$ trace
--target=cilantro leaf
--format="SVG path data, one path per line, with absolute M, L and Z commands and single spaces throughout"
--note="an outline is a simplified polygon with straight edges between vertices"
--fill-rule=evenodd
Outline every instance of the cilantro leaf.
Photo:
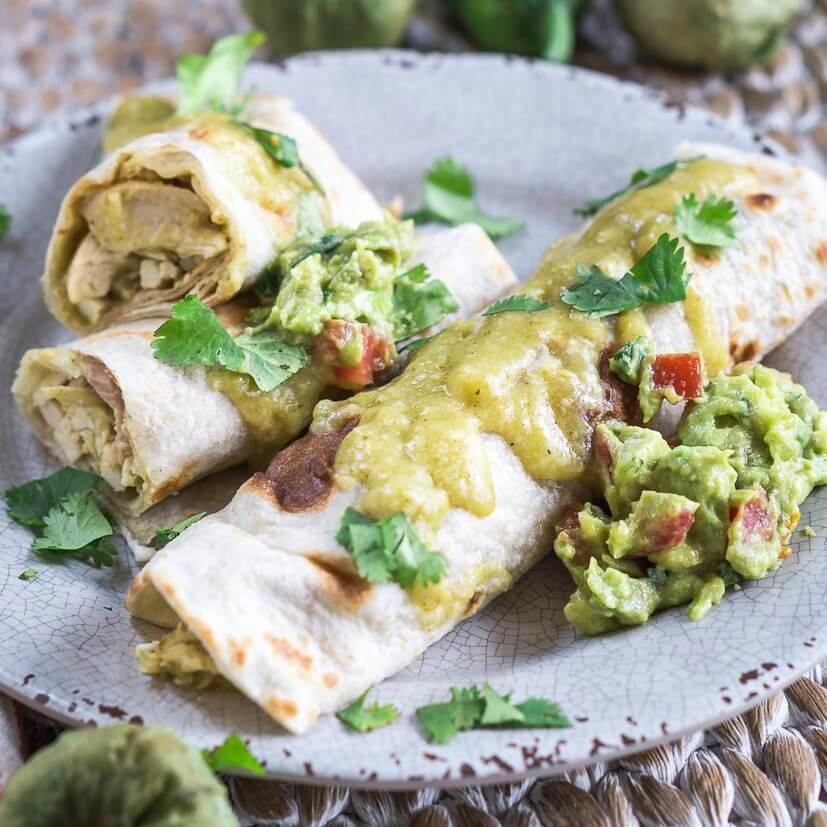
M 486 681 L 483 688 L 483 694 L 485 702 L 485 708 L 479 722 L 481 726 L 493 726 L 511 724 L 522 724 L 524 720 L 524 715 L 519 709 L 510 703 L 509 696 L 502 696 L 495 692 Z
M 702 205 L 698 204 L 695 194 L 691 193 L 680 200 L 673 208 L 674 217 L 680 234 L 694 244 L 703 246 L 726 247 L 735 245 L 736 228 L 733 223 L 737 215 L 737 210 L 734 203 L 726 198 L 717 199 L 713 196 L 708 197 Z
M 479 725 L 485 710 L 485 701 L 475 686 L 461 689 L 452 688 L 450 702 L 427 705 L 416 710 L 416 715 L 429 741 L 437 743 L 445 743 L 458 732 L 471 729 Z
M 448 314 L 458 310 L 459 306 L 447 287 L 441 280 L 432 278 L 426 264 L 420 264 L 396 277 L 393 287 L 393 314 L 394 336 L 397 341 L 407 338 L 436 324 Z
M 8 489 L 5 494 L 9 516 L 20 524 L 32 528 L 43 528 L 45 524 L 44 519 L 55 506 L 66 496 L 76 493 L 87 493 L 104 485 L 103 479 L 94 474 L 67 467 L 62 469 L 47 477 L 31 481 L 22 485 Z
M 325 255 L 333 252 L 346 240 L 347 236 L 341 236 L 335 233 L 326 233 L 317 240 L 308 244 L 290 264 L 290 269 L 294 268 L 300 263 L 311 256 L 316 254 Z
M 237 101 L 242 73 L 256 49 L 267 39 L 261 31 L 225 36 L 214 43 L 208 55 L 186 54 L 179 59 L 177 66 L 177 77 L 179 85 L 179 101 L 177 110 L 179 114 L 209 111 L 235 113 L 238 109 Z
M 352 508 L 348 508 L 343 515 L 336 537 L 337 541 L 349 551 L 360 576 L 372 582 L 380 583 L 392 580 L 405 589 L 413 587 L 417 581 L 423 586 L 439 582 L 446 570 L 446 561 L 442 554 L 428 550 L 421 541 L 405 514 L 400 512 L 380 521 L 375 521 Z
M 208 749 L 202 750 L 202 754 L 209 768 L 215 773 L 223 772 L 229 770 L 244 770 L 255 775 L 262 775 L 266 772 L 260 762 L 252 755 L 244 741 L 235 733 L 231 733 L 222 744 L 212 750 Z
M 557 704 L 542 698 L 530 698 L 514 706 L 523 716 L 523 721 L 519 723 L 513 723 L 509 725 L 518 728 L 566 728 L 571 726 L 571 722 Z
M 641 336 L 623 344 L 609 359 L 609 367 L 620 379 L 629 384 L 636 385 L 640 384 L 640 374 L 643 363 L 649 353 L 649 347 L 648 340 Z
M 562 712 L 557 704 L 541 698 L 530 698 L 518 704 L 513 704 L 508 695 L 501 696 L 486 682 L 481 693 L 475 686 L 462 689 L 452 688 L 450 702 L 424 706 L 417 709 L 416 714 L 428 740 L 443 744 L 458 732 L 474 728 L 502 727 L 515 728 L 546 728 L 571 727 L 570 721 Z
M 697 160 L 701 160 L 704 156 L 696 156 L 686 159 L 673 161 L 663 165 L 650 169 L 641 168 L 634 172 L 626 186 L 604 197 L 588 199 L 582 206 L 573 210 L 577 214 L 583 216 L 592 216 L 606 205 L 629 192 L 651 186 L 658 183 L 666 178 L 679 168 Z
M 287 135 L 251 125 L 246 122 L 236 119 L 235 124 L 252 137 L 265 151 L 272 160 L 286 168 L 299 167 L 320 194 L 325 194 L 322 186 L 309 169 L 303 163 L 300 158 L 296 141 Z
M 445 223 L 453 226 L 469 222 L 478 224 L 494 241 L 515 233 L 524 226 L 522 220 L 511 218 L 499 218 L 486 215 L 479 208 L 475 200 L 475 187 L 473 179 L 467 169 L 460 163 L 451 157 L 446 156 L 436 160 L 424 177 L 423 190 L 424 208 L 405 216 L 421 223 L 433 221 Z
M 399 348 L 400 353 L 406 351 L 410 353 L 414 352 L 420 349 L 435 338 L 436 338 L 436 335 L 428 337 L 425 337 L 408 342 Z
M 374 702 L 365 708 L 365 701 L 370 690 L 369 688 L 350 705 L 336 712 L 337 717 L 351 729 L 358 732 L 365 732 L 385 726 L 397 720 L 399 716 L 399 712 L 392 704 L 380 705 Z
M 11 225 L 11 216 L 4 205 L 0 202 L 0 242 L 4 239 Z
M 38 576 L 38 570 L 31 568 L 26 568 L 18 577 L 18 579 L 28 582 L 34 579 Z
M 194 296 L 190 294 L 173 307 L 171 319 L 163 323 L 156 331 L 152 344 L 155 358 L 174 366 L 197 364 L 209 366 L 219 365 L 231 371 L 250 375 L 260 389 L 268 393 L 308 363 L 309 357 L 303 348 L 283 342 L 273 331 L 266 330 L 253 333 L 244 333 L 235 339 L 224 329 L 215 313 Z
M 483 312 L 482 316 L 489 316 L 510 311 L 535 312 L 541 311 L 549 308 L 550 304 L 530 296 L 520 295 L 515 295 L 498 300 L 491 305 Z
M 210 366 L 221 364 L 227 367 L 227 360 L 240 364 L 241 359 L 232 337 L 224 328 L 215 314 L 194 295 L 188 295 L 174 305 L 170 319 L 155 330 L 152 345 L 155 358 L 173 366 L 199 364 Z
M 665 232 L 631 270 L 618 280 L 608 276 L 597 266 L 586 267 L 580 264 L 576 270 L 581 281 L 572 287 L 564 289 L 561 296 L 563 302 L 595 318 L 599 318 L 637 308 L 647 304 L 660 304 L 681 301 L 686 298 L 686 287 L 692 274 L 686 272 L 683 249 L 676 238 L 670 238 Z
M 201 520 L 208 513 L 205 511 L 193 515 L 177 522 L 169 528 L 161 528 L 157 530 L 152 541 L 152 545 L 157 551 L 163 548 L 170 542 L 177 537 L 193 524 Z
M 57 559 L 69 556 L 76 556 L 90 560 L 98 568 L 112 565 L 117 549 L 109 542 L 103 539 L 112 536 L 112 526 L 92 496 L 91 491 L 70 493 L 50 510 L 44 519 L 44 528 L 41 536 L 34 540 L 32 548 L 35 552 L 47 558 Z
M 81 493 L 77 492 L 68 495 L 49 511 L 45 518 L 42 536 L 36 539 L 33 544 L 34 550 L 54 552 L 79 550 L 99 539 L 112 535 L 111 525 L 89 492 Z
M 263 330 L 253 333 L 245 333 L 237 337 L 234 341 L 243 354 L 240 367 L 230 368 L 238 372 L 249 374 L 262 391 L 269 392 L 306 365 L 309 361 L 307 351 L 302 347 L 285 343 L 273 330 Z

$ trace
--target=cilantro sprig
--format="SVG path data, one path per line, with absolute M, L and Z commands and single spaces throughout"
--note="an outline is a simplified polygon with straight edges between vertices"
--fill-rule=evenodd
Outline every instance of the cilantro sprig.
M 484 316 L 490 316 L 505 312 L 515 311 L 526 312 L 538 312 L 549 308 L 550 304 L 530 296 L 520 295 L 515 295 L 498 300 L 488 307 L 482 314 Z
M 238 115 L 241 109 L 238 98 L 242 72 L 256 50 L 267 38 L 262 32 L 250 32 L 223 37 L 214 43 L 208 55 L 186 54 L 179 59 L 177 66 L 177 78 L 179 87 L 178 114 L 184 114 L 209 111 L 218 111 L 233 115 Z
M 607 196 L 589 199 L 581 206 L 573 211 L 577 214 L 588 217 L 594 215 L 605 206 L 620 197 L 630 192 L 648 187 L 658 183 L 666 178 L 678 169 L 703 158 L 705 156 L 697 156 L 673 161 L 651 169 L 641 168 L 634 172 L 627 185 Z
M 76 557 L 89 561 L 98 568 L 112 565 L 117 549 L 109 540 L 113 533 L 111 522 L 94 498 L 94 492 L 104 485 L 103 480 L 96 475 L 70 468 L 64 468 L 48 477 L 31 481 L 8 490 L 5 495 L 9 516 L 17 522 L 33 530 L 37 534 L 31 548 L 41 557 L 52 560 Z
M 190 516 L 177 522 L 170 527 L 157 529 L 152 541 L 152 545 L 157 551 L 163 548 L 170 542 L 177 537 L 192 525 L 204 518 L 208 512 L 204 511 Z
M 39 572 L 33 568 L 27 568 L 18 575 L 18 579 L 27 582 L 29 582 L 37 577 Z
M 202 750 L 202 754 L 209 768 L 216 773 L 237 770 L 243 770 L 255 775 L 263 775 L 265 770 L 259 761 L 254 757 L 245 743 L 236 733 L 231 733 L 222 744 L 215 748 Z
M 451 688 L 451 701 L 419 707 L 415 713 L 429 741 L 443 744 L 459 732 L 476 728 L 504 727 L 511 728 L 564 728 L 572 726 L 570 721 L 557 704 L 542 698 L 530 698 L 518 704 L 512 704 L 509 695 L 500 695 L 486 682 L 481 692 L 477 687 Z
M 0 242 L 4 239 L 11 225 L 11 216 L 4 204 L 0 203 Z
M 179 60 L 177 66 L 177 76 L 179 87 L 178 114 L 190 114 L 202 112 L 217 112 L 229 115 L 238 127 L 258 143 L 272 160 L 286 168 L 299 167 L 318 191 L 322 192 L 320 184 L 301 161 L 295 140 L 286 135 L 253 125 L 240 118 L 246 106 L 247 99 L 240 96 L 241 77 L 244 69 L 256 50 L 267 38 L 261 31 L 226 36 L 216 41 L 207 55 L 185 54 Z
M 163 323 L 155 332 L 152 344 L 155 358 L 173 366 L 191 365 L 220 366 L 232 372 L 249 375 L 262 391 L 269 392 L 307 364 L 310 358 L 304 348 L 286 343 L 270 330 L 264 330 L 233 337 L 224 329 L 215 313 L 192 294 L 179 301 L 173 308 L 171 319 Z
M 664 232 L 631 270 L 618 280 L 608 276 L 597 266 L 578 265 L 579 283 L 563 290 L 561 297 L 562 301 L 594 318 L 600 318 L 647 305 L 671 303 L 686 300 L 686 287 L 692 275 L 686 271 L 684 251 L 677 240 Z
M 370 690 L 369 688 L 351 704 L 336 713 L 337 717 L 352 730 L 363 733 L 385 726 L 399 719 L 399 712 L 396 707 L 391 704 L 379 705 L 376 701 L 365 707 L 365 702 Z
M 423 189 L 424 207 L 407 215 L 418 223 L 439 222 L 454 226 L 463 223 L 476 223 L 494 240 L 498 240 L 514 233 L 523 227 L 524 222 L 518 219 L 492 217 L 482 212 L 475 200 L 475 183 L 469 171 L 459 161 L 447 156 L 436 160 L 424 176 Z
M 393 288 L 393 321 L 394 337 L 399 342 L 436 324 L 448 314 L 459 310 L 459 306 L 447 287 L 442 281 L 433 277 L 425 264 L 420 264 L 395 277 Z
M 728 247 L 736 245 L 736 228 L 734 221 L 737 215 L 737 209 L 731 199 L 710 196 L 702 204 L 698 203 L 695 193 L 690 193 L 674 205 L 673 212 L 679 234 L 695 245 L 712 247 Z
M 352 508 L 347 508 L 342 518 L 335 539 L 351 553 L 359 575 L 371 582 L 382 583 L 391 580 L 406 589 L 412 588 L 417 582 L 424 586 L 439 582 L 447 569 L 446 560 L 441 553 L 428 550 L 419 538 L 406 515 L 401 512 L 379 521 L 375 521 Z

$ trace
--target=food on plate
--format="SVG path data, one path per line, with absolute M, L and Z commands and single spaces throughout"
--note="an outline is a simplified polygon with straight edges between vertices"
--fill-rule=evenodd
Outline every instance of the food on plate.
M 173 320 L 148 319 L 120 325 L 69 344 L 26 352 L 12 391 L 37 436 L 61 462 L 99 474 L 108 484 L 105 496 L 120 517 L 135 517 L 199 478 L 246 461 L 268 462 L 273 452 L 305 429 L 318 398 L 369 385 L 375 374 L 398 365 L 397 343 L 460 314 L 472 314 L 514 286 L 515 276 L 481 228 L 470 225 L 414 237 L 411 223 L 387 218 L 289 245 L 260 282 L 256 308 L 245 298 L 212 311 L 191 295 L 174 306 Z M 192 511 L 161 515 L 155 528 L 212 507 L 193 501 Z M 221 499 L 227 486 L 206 484 L 208 500 Z M 133 526 L 139 539 L 147 543 L 147 520 Z
M 264 37 L 258 33 L 226 36 L 215 43 L 209 55 L 184 55 L 178 63 L 179 96 L 173 113 L 171 101 L 144 99 L 126 102 L 114 113 L 105 139 L 110 155 L 71 187 L 61 206 L 47 254 L 43 285 L 48 308 L 62 324 L 83 335 L 122 320 L 163 315 L 177 299 L 190 292 L 211 306 L 225 303 L 256 282 L 279 252 L 292 243 L 321 235 L 326 228 L 382 219 L 377 202 L 316 129 L 283 97 L 262 94 L 240 97 L 239 87 L 242 69 Z
M 736 71 L 767 58 L 780 43 L 788 25 L 804 6 L 801 0 L 660 0 L 656 4 L 646 0 L 618 0 L 617 5 L 624 23 L 628 29 L 649 53 L 669 63 L 718 71 Z
M 598 425 L 593 440 L 601 498 L 607 508 L 590 503 L 566 516 L 554 547 L 578 587 L 565 609 L 566 617 L 583 632 L 594 634 L 644 622 L 658 609 L 689 603 L 689 617 L 697 621 L 723 596 L 727 587 L 748 579 L 760 579 L 776 569 L 789 551 L 787 545 L 798 521 L 799 507 L 815 486 L 827 484 L 827 416 L 788 375 L 758 365 L 745 364 L 709 381 L 704 394 L 689 405 L 677 431 L 676 443 L 669 444 L 657 431 L 613 421 Z
M 48 251 L 43 289 L 51 312 L 69 328 L 81 334 L 96 331 L 123 319 L 161 316 L 179 297 L 191 292 L 211 306 L 226 302 L 256 281 L 278 252 L 298 239 L 320 234 L 325 228 L 382 218 L 377 203 L 326 141 L 287 99 L 261 95 L 247 103 L 246 117 L 250 124 L 292 138 L 302 163 L 276 162 L 253 136 L 226 115 L 211 113 L 176 116 L 167 126 L 121 146 L 73 185 L 63 202 Z
M 392 46 L 400 40 L 415 5 L 415 0 L 304 0 L 300 4 L 290 0 L 243 0 L 243 6 L 255 24 L 265 31 L 274 49 L 282 54 L 321 49 L 363 48 Z
M 449 155 L 436 160 L 426 172 L 423 181 L 423 206 L 407 214 L 408 218 L 413 219 L 417 224 L 435 222 L 456 226 L 468 222 L 477 224 L 484 229 L 493 240 L 499 240 L 520 230 L 524 223 L 518 218 L 492 216 L 484 212 L 477 204 L 475 194 L 476 187 L 474 179 L 468 169 Z
M 303 732 L 323 713 L 335 710 L 410 662 L 432 643 L 503 591 L 552 547 L 557 523 L 572 505 L 585 502 L 599 490 L 593 464 L 596 427 L 606 420 L 636 421 L 641 415 L 635 381 L 651 362 L 661 417 L 698 397 L 699 364 L 683 358 L 656 362 L 661 355 L 696 354 L 713 382 L 737 364 L 758 358 L 793 332 L 827 294 L 827 184 L 818 174 L 773 158 L 705 144 L 682 148 L 676 162 L 636 173 L 625 190 L 586 206 L 597 215 L 582 231 L 551 246 L 533 277 L 511 298 L 442 331 L 414 353 L 406 370 L 391 383 L 344 400 L 318 404 L 308 435 L 279 452 L 267 470 L 247 481 L 226 508 L 197 522 L 157 553 L 130 587 L 127 606 L 134 614 L 174 630 L 171 637 L 140 649 L 144 670 L 185 679 L 187 664 L 223 676 L 292 732 Z M 747 482 L 735 501 L 735 543 L 751 544 L 747 515 L 761 511 L 765 496 Z M 639 339 L 647 341 L 648 352 L 614 360 L 625 380 L 612 371 L 610 358 L 619 347 Z M 691 512 L 688 494 L 667 490 L 673 510 Z M 725 391 L 709 390 L 710 405 Z
M 183 827 L 188 824 L 203 827 L 237 827 L 238 823 L 230 807 L 226 789 L 209 769 L 202 754 L 165 729 L 118 724 L 107 727 L 83 729 L 62 734 L 55 743 L 41 750 L 11 777 L 0 800 L 0 823 L 5 827 L 56 827 L 92 824 L 108 827 L 149 822 L 160 827 Z

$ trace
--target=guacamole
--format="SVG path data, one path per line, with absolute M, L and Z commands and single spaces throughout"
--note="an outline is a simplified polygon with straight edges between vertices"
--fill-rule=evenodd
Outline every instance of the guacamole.
M 320 334 L 326 321 L 340 319 L 366 323 L 377 333 L 394 339 L 394 283 L 403 262 L 413 254 L 416 245 L 413 221 L 400 222 L 389 217 L 384 221 L 363 223 L 357 229 L 337 228 L 315 240 L 300 239 L 285 249 L 265 278 L 265 290 L 275 285 L 276 293 L 272 306 L 256 317 L 257 330 L 275 328 L 286 341 L 303 344 Z
M 606 508 L 590 503 L 564 521 L 554 547 L 578 586 L 565 610 L 566 617 L 580 630 L 593 635 L 621 626 L 643 624 L 655 610 L 688 603 L 690 619 L 699 620 L 741 579 L 760 579 L 776 569 L 789 550 L 785 547 L 798 521 L 800 505 L 815 486 L 827 483 L 827 416 L 788 375 L 759 365 L 744 365 L 707 383 L 703 397 L 690 403 L 678 429 L 678 444 L 670 445 L 657 431 L 616 422 L 597 425 L 594 440 L 600 489 Z

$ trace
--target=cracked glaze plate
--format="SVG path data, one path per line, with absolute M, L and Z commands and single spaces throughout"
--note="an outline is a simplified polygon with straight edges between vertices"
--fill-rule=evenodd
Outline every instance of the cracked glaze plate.
M 51 566 L 32 558 L 30 534 L 0 514 L 0 688 L 48 714 L 74 724 L 128 720 L 167 725 L 198 746 L 213 746 L 234 729 L 247 739 L 273 775 L 307 781 L 339 779 L 355 785 L 393 786 L 515 779 L 617 755 L 713 724 L 787 684 L 827 651 L 825 538 L 827 490 L 810 498 L 803 508 L 802 525 L 812 525 L 819 534 L 798 541 L 777 574 L 728 597 L 700 624 L 689 623 L 681 609 L 662 613 L 644 627 L 590 640 L 576 637 L 561 610 L 572 587 L 562 568 L 549 558 L 493 604 L 430 648 L 420 660 L 373 691 L 374 698 L 399 705 L 403 718 L 395 725 L 367 735 L 352 734 L 330 716 L 303 737 L 288 736 L 233 689 L 193 693 L 138 674 L 132 652 L 136 644 L 159 636 L 156 628 L 130 620 L 121 603 L 135 566 L 123 549 L 113 570 L 97 571 L 79 562 Z M 579 225 L 571 209 L 585 197 L 612 191 L 638 166 L 651 166 L 669 159 L 674 145 L 684 139 L 715 140 L 757 150 L 762 139 L 698 112 L 669 107 L 647 91 L 583 71 L 491 56 L 418 56 L 401 52 L 307 55 L 278 68 L 255 66 L 246 77 L 250 85 L 291 95 L 383 200 L 402 192 L 409 205 L 417 204 L 420 176 L 435 157 L 451 152 L 475 173 L 482 202 L 491 212 L 526 218 L 527 229 L 500 245 L 521 276 L 526 277 L 548 243 Z M 50 231 L 62 194 L 97 158 L 103 108 L 21 139 L 0 152 L 0 199 L 15 217 L 11 234 L 0 250 L 0 489 L 55 470 L 12 405 L 9 387 L 24 349 L 65 341 L 69 336 L 47 314 L 37 284 Z M 540 694 L 558 700 L 575 722 L 572 730 L 467 732 L 441 747 L 426 744 L 412 716 L 417 706 L 447 698 L 449 687 L 485 681 L 517 698 Z M 827 306 L 769 360 L 805 383 L 823 407 L 827 402 L 827 370 L 821 357 L 827 332 Z M 32 564 L 41 574 L 28 584 L 17 576 Z

